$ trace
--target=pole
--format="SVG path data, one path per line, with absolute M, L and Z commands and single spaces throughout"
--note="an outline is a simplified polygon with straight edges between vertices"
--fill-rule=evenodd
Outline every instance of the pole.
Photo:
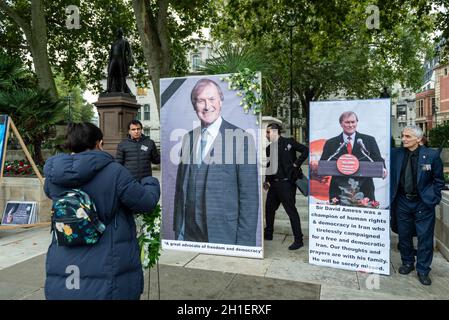
M 292 42 L 293 30 L 293 26 L 289 26 L 290 28 L 290 131 L 292 138 L 293 136 L 293 87 L 292 74 L 293 54 Z
M 72 120 L 71 117 L 71 94 L 69 94 L 68 99 L 68 109 L 69 123 L 73 122 L 70 120 Z

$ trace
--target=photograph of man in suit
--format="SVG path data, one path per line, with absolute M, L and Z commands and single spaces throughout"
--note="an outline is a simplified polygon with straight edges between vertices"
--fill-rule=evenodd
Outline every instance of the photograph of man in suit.
M 332 160 L 337 160 L 342 154 L 352 154 L 360 161 L 385 162 L 381 156 L 380 151 L 375 138 L 369 135 L 363 134 L 357 131 L 358 118 L 356 113 L 352 111 L 346 111 L 341 114 L 339 118 L 339 122 L 343 132 L 337 136 L 327 140 L 323 148 L 323 152 L 320 159 L 325 161 Z M 329 192 L 329 201 L 333 203 L 333 199 L 337 200 L 340 205 L 340 199 L 341 191 L 339 187 L 344 187 L 348 186 L 349 177 L 340 176 L 333 176 L 330 183 Z M 350 177 L 358 182 L 359 190 L 364 196 L 370 200 L 375 200 L 375 188 L 372 178 L 362 177 Z M 387 177 L 387 172 L 384 167 L 383 174 L 383 178 Z
M 391 212 L 396 215 L 397 227 L 402 265 L 399 269 L 400 274 L 408 274 L 415 269 L 415 263 L 413 243 L 413 238 L 415 231 L 418 239 L 416 266 L 419 281 L 424 285 L 431 285 L 429 274 L 431 270 L 430 266 L 433 258 L 433 244 L 435 221 L 435 207 L 441 200 L 441 191 L 444 187 L 443 164 L 438 151 L 426 147 L 420 144 L 424 133 L 419 126 L 406 126 L 402 131 L 403 148 L 392 148 L 391 161 Z
M 183 138 L 181 150 L 181 160 L 177 171 L 174 204 L 174 219 L 173 226 L 176 240 L 255 246 L 259 207 L 258 177 L 255 144 L 252 136 L 221 117 L 224 95 L 219 85 L 211 79 L 202 78 L 196 83 L 191 92 L 191 102 L 201 125 L 188 133 Z

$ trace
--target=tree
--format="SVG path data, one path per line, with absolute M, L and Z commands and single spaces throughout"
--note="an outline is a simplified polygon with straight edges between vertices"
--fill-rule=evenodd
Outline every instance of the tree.
M 65 122 L 73 122 L 77 123 L 82 122 L 91 122 L 94 115 L 93 106 L 85 101 L 80 88 L 71 86 L 63 77 L 58 75 L 56 78 L 56 83 L 59 95 L 64 103 L 63 118 Z
M 28 63 L 30 70 L 34 70 L 39 82 L 39 87 L 50 92 L 53 97 L 57 97 L 57 91 L 54 79 L 54 73 L 63 75 L 65 79 L 73 86 L 79 86 L 83 89 L 88 85 L 97 92 L 101 91 L 100 80 L 104 79 L 109 47 L 115 37 L 115 31 L 117 27 L 121 26 L 132 40 L 132 44 L 136 43 L 136 32 L 135 23 L 128 0 L 116 1 L 96 0 L 92 1 L 78 0 L 56 0 L 52 1 L 34 0 L 18 0 L 13 2 L 0 1 L 0 39 L 4 52 L 20 58 Z M 134 54 L 141 57 L 140 45 L 135 45 Z
M 0 40 L 6 51 L 20 57 L 26 62 L 30 52 L 35 70 L 39 78 L 40 88 L 50 88 L 53 95 L 57 95 L 53 79 L 52 72 L 60 74 L 73 86 L 79 86 L 83 89 L 87 86 L 97 92 L 103 91 L 99 82 L 105 78 L 105 70 L 110 44 L 114 41 L 116 28 L 120 26 L 131 44 L 136 61 L 136 70 L 146 69 L 156 97 L 159 102 L 159 78 L 163 77 L 185 75 L 188 65 L 185 58 L 187 50 L 192 46 L 191 33 L 201 30 L 214 16 L 214 7 L 205 0 L 178 1 L 174 0 L 123 0 L 119 1 L 99 0 L 56 0 L 52 1 L 32 0 L 19 0 L 12 2 L 0 1 Z M 143 85 L 147 82 L 135 69 L 131 74 L 135 81 Z M 16 35 L 24 34 L 25 38 Z
M 429 131 L 429 141 L 431 146 L 439 148 L 440 150 L 446 146 L 448 145 L 449 139 L 449 124 L 444 124 L 446 125 L 439 125 Z
M 34 161 L 38 164 L 44 163 L 41 151 L 42 143 L 49 137 L 55 123 L 59 121 L 61 116 L 62 105 L 59 100 L 55 100 L 50 94 L 48 90 L 44 91 L 36 86 L 37 79 L 31 74 L 25 70 L 20 60 L 0 54 L 0 75 L 11 72 L 10 76 L 7 81 L 0 82 L 0 113 L 7 114 L 13 119 L 26 144 L 32 146 L 32 154 Z
M 54 99 L 57 96 L 55 84 L 49 62 L 47 50 L 47 29 L 44 10 L 44 5 L 42 0 L 31 0 L 31 4 L 26 1 L 20 0 L 10 4 L 5 1 L 0 1 L 0 10 L 10 18 L 17 26 L 13 26 L 20 29 L 26 38 L 26 45 L 18 44 L 24 46 L 20 48 L 27 49 L 31 54 L 38 81 L 39 86 L 43 91 L 47 90 Z
M 214 56 L 207 61 L 205 65 L 199 69 L 206 74 L 215 74 L 236 73 L 248 69 L 252 71 L 257 71 L 261 72 L 262 78 L 262 87 L 265 89 L 262 91 L 263 99 L 263 108 L 262 113 L 267 114 L 272 114 L 273 110 L 272 106 L 275 105 L 276 97 L 275 98 L 276 92 L 272 80 L 277 76 L 271 73 L 272 67 L 270 62 L 266 58 L 266 54 L 263 50 L 263 48 L 253 48 L 248 45 L 241 44 L 239 45 L 233 45 L 229 43 L 226 43 L 216 50 L 214 50 Z
M 199 32 L 202 26 L 207 26 L 209 22 L 214 15 L 214 8 L 210 1 L 204 0 L 184 0 L 180 1 L 170 0 L 132 0 L 133 8 L 138 31 L 146 63 L 148 67 L 148 72 L 155 95 L 158 107 L 160 106 L 159 87 L 159 81 L 161 77 L 176 76 L 176 67 L 173 62 L 186 59 L 174 59 L 180 56 L 179 53 L 184 54 L 191 44 L 192 39 L 190 38 L 193 32 Z
M 238 38 L 243 39 L 250 44 L 267 48 L 267 60 L 271 62 L 276 74 L 283 76 L 276 83 L 281 92 L 288 93 L 289 75 L 290 30 L 289 21 L 296 21 L 296 26 L 292 28 L 293 72 L 293 88 L 301 103 L 304 118 L 308 119 L 310 102 L 327 96 L 333 93 L 344 92 L 346 96 L 359 98 L 378 97 L 381 89 L 392 85 L 396 80 L 408 87 L 417 88 L 423 74 L 421 61 L 428 39 L 427 32 L 431 26 L 431 18 L 425 18 L 430 9 L 424 1 L 377 1 L 380 21 L 379 30 L 369 24 L 370 14 L 365 12 L 372 1 L 357 1 L 353 0 L 320 2 L 309 0 L 300 1 L 286 0 L 275 1 L 239 0 L 220 1 L 221 18 L 219 23 L 214 26 L 214 35 L 226 40 Z

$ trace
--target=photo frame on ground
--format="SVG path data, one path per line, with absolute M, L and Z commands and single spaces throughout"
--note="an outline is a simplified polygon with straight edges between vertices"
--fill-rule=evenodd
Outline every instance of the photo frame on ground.
M 32 224 L 38 222 L 37 211 L 37 202 L 29 201 L 7 201 L 3 212 L 1 225 L 15 225 Z

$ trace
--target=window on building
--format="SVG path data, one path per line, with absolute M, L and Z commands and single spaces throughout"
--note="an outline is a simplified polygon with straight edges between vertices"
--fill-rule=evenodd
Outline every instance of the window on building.
M 448 71 L 446 67 L 444 70 L 444 76 L 447 76 L 448 72 L 446 71 Z
M 192 61 L 192 69 L 194 70 L 198 70 L 200 67 L 200 56 L 199 54 L 195 54 L 194 56 L 193 54 Z
M 150 136 L 151 132 L 150 128 L 144 128 L 144 135 L 151 138 Z
M 141 120 L 141 116 L 142 108 L 139 108 L 137 112 L 136 119 L 140 121 Z
M 417 117 L 423 117 L 424 113 L 424 100 L 418 100 L 417 103 Z
M 143 109 L 144 107 L 144 119 L 142 120 L 150 120 L 150 105 L 148 104 L 144 104 Z

